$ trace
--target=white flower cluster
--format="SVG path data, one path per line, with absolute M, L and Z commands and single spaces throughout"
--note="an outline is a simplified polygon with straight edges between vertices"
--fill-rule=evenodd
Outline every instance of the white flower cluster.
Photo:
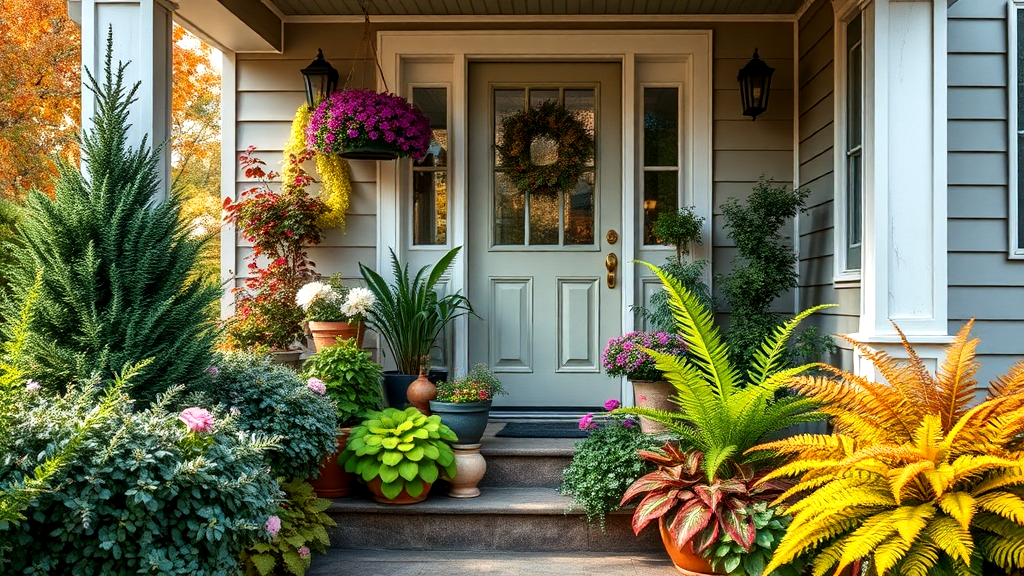
M 376 299 L 372 292 L 366 288 L 358 287 L 350 290 L 347 299 L 340 307 L 341 312 L 350 318 L 365 316 L 368 311 L 375 303 Z
M 329 301 L 337 300 L 339 296 L 337 292 L 329 285 L 318 281 L 314 281 L 306 284 L 300 288 L 296 294 L 296 302 L 305 312 L 316 301 L 322 299 Z

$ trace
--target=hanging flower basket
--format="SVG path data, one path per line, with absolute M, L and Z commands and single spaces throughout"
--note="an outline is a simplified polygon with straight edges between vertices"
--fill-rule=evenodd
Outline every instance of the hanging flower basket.
M 420 110 L 401 97 L 388 93 L 379 93 L 369 90 L 342 90 L 333 94 L 322 102 L 313 114 L 306 130 L 307 147 L 318 152 L 337 154 L 346 158 L 370 160 L 391 160 L 401 157 L 421 157 L 426 154 L 431 138 L 430 123 Z

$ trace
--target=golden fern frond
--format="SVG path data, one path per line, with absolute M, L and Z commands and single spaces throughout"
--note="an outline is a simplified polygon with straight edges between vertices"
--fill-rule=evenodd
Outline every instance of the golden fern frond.
M 1012 366 L 1006 375 L 1000 375 L 995 380 L 990 382 L 989 389 L 989 398 L 1004 397 L 1019 394 L 1024 391 L 1024 360 L 1021 360 Z
M 1012 521 L 1019 525 L 1024 526 L 1024 500 L 1018 496 L 1009 492 L 1003 491 L 992 491 L 977 497 L 976 501 L 977 507 L 988 512 L 995 514 Z
M 812 576 L 826 576 L 824 575 L 839 572 L 832 569 L 839 561 L 848 538 L 850 534 L 846 534 L 834 540 L 820 552 L 814 556 L 812 563 Z
M 840 571 L 854 561 L 871 555 L 877 546 L 896 534 L 895 524 L 893 517 L 899 509 L 883 511 L 871 517 L 864 522 L 846 538 L 845 544 L 836 571 Z
M 935 390 L 937 385 L 935 379 L 927 368 L 906 337 L 904 333 L 895 322 L 889 320 L 898 334 L 907 356 L 907 360 L 910 376 L 906 382 L 907 386 L 906 391 L 926 407 L 930 407 L 934 405 Z M 895 386 L 900 385 L 890 382 Z
M 910 464 L 908 466 L 891 470 L 889 474 L 889 483 L 895 500 L 897 504 L 901 503 L 903 491 L 907 484 L 916 478 L 922 472 L 934 467 L 934 463 L 930 459 Z
M 938 449 L 939 445 L 944 440 L 944 431 L 941 417 L 936 414 L 926 414 L 922 420 L 920 426 L 915 430 L 912 438 L 914 447 L 922 454 Z
M 688 344 L 688 356 L 707 376 L 708 381 L 718 390 L 719 397 L 725 398 L 731 395 L 737 386 L 738 374 L 728 356 L 728 349 L 722 341 L 718 329 L 714 324 L 713 315 L 699 300 L 694 294 L 684 288 L 680 282 L 657 267 L 649 263 L 640 262 L 649 268 L 658 276 L 669 295 L 668 301 L 680 333 Z
M 898 568 L 892 572 L 901 576 L 928 576 L 932 569 L 939 562 L 940 556 L 940 549 L 933 543 L 924 539 L 920 539 L 911 545 L 903 560 L 899 563 Z
M 976 508 L 979 504 L 970 494 L 960 491 L 946 493 L 937 500 L 939 507 L 951 517 L 959 522 L 964 529 L 969 529 Z
M 826 470 L 836 468 L 836 463 L 834 460 L 826 459 L 819 460 L 801 459 L 783 465 L 773 470 L 763 477 L 759 482 L 762 483 L 777 479 L 796 476 L 814 470 Z
M 956 483 L 985 474 L 994 469 L 1013 469 L 1020 466 L 1020 461 L 993 455 L 964 454 L 958 457 L 951 463 L 954 471 L 954 475 L 953 482 Z
M 1000 567 L 1008 573 L 1024 568 L 1024 537 L 1012 538 L 996 536 L 990 533 L 982 533 L 977 538 L 977 545 L 984 558 Z
M 753 354 L 751 361 L 751 367 L 748 373 L 749 383 L 756 385 L 766 385 L 770 377 L 781 369 L 788 359 L 787 346 L 790 337 L 800 322 L 815 312 L 828 308 L 838 306 L 838 304 L 824 304 L 807 309 L 776 327 L 772 333 Z
M 991 473 L 983 480 L 973 487 L 971 492 L 973 496 L 977 497 L 989 491 L 1007 487 L 1024 485 L 1024 466 L 1019 465 L 1013 468 Z
M 952 558 L 970 565 L 970 558 L 973 552 L 973 541 L 970 531 L 964 528 L 953 518 L 946 516 L 938 516 L 932 520 L 922 532 L 922 536 L 927 538 L 931 541 L 943 552 Z
M 875 550 L 872 558 L 874 562 L 874 567 L 878 574 L 890 574 L 892 569 L 895 565 L 906 557 L 912 546 L 914 540 L 905 538 L 901 536 L 892 538 L 878 546 Z
M 894 357 L 883 351 L 872 348 L 847 336 L 839 336 L 848 342 L 865 358 L 869 360 L 892 389 L 905 400 L 907 404 L 916 406 L 921 399 L 922 387 L 926 384 L 920 381 L 920 374 L 913 364 L 908 365 L 905 361 Z M 934 384 L 929 373 L 927 379 L 929 383 Z
M 880 432 L 890 441 L 907 441 L 919 418 L 908 402 L 891 387 L 873 383 L 866 379 L 844 371 L 825 368 L 843 380 L 837 381 L 825 377 L 811 378 L 796 378 L 790 383 L 793 389 L 822 403 L 824 412 L 834 415 L 852 424 L 864 419 L 871 425 L 862 427 L 856 426 L 843 432 L 870 440 L 877 438 Z
M 965 447 L 965 451 L 982 450 L 992 445 L 987 438 L 986 428 L 989 428 L 988 424 L 1002 412 L 1002 405 L 1010 401 L 1010 397 L 1001 397 L 988 400 L 972 408 L 962 415 L 952 427 L 946 436 L 946 444 L 956 452 L 958 447 Z
M 820 434 L 798 434 L 781 440 L 764 443 L 750 449 L 750 451 L 771 450 L 781 455 L 792 454 L 821 453 L 847 457 L 855 451 L 856 441 L 851 437 L 839 434 L 824 435 Z
M 930 412 L 941 414 L 943 429 L 949 431 L 953 425 L 967 410 L 975 396 L 977 381 L 973 378 L 980 365 L 974 360 L 978 339 L 967 340 L 973 323 L 973 319 L 964 325 L 948 348 L 944 362 L 937 372 L 937 402 L 928 408 Z
M 831 481 L 832 477 L 829 475 L 822 475 L 806 477 L 805 478 L 782 493 L 774 502 L 781 504 L 787 501 L 795 495 L 815 489 Z
M 847 533 L 862 522 L 864 517 L 869 517 L 874 514 L 874 510 L 861 508 L 840 511 L 817 518 L 813 521 L 799 526 L 790 525 L 772 556 L 771 560 L 763 573 L 769 574 L 780 566 L 790 563 L 793 559 L 817 548 L 825 542 L 830 542 Z
M 849 508 L 895 507 L 896 503 L 887 487 L 881 488 L 877 482 L 863 483 L 859 481 L 853 482 L 846 482 L 850 477 L 845 477 L 837 481 L 827 484 L 798 502 L 787 508 L 787 513 L 795 516 L 791 527 L 798 524 L 798 520 L 805 521 L 815 516 Z

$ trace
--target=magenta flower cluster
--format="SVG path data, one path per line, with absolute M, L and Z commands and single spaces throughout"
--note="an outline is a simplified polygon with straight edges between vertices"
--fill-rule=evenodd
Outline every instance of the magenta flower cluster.
M 588 413 L 580 418 L 578 426 L 580 430 L 589 431 L 596 430 L 599 426 L 594 420 L 594 413 Z M 605 401 L 604 406 L 606 411 L 611 412 L 619 408 L 621 404 L 616 398 L 611 398 Z M 634 422 L 630 416 L 624 419 L 621 419 L 621 423 L 624 427 L 629 428 L 633 427 Z
M 687 345 L 681 336 L 664 332 L 637 332 L 628 333 L 620 337 L 610 339 L 602 355 L 603 366 L 610 377 L 626 376 L 629 380 L 656 381 L 663 379 L 661 373 L 655 368 L 655 359 L 641 349 L 645 348 L 660 353 L 680 356 L 686 353 Z
M 322 102 L 314 112 L 306 129 L 307 145 L 310 149 L 326 153 L 339 153 L 346 149 L 365 146 L 371 143 L 390 147 L 401 156 L 424 157 L 432 139 L 429 121 L 420 110 L 401 97 L 390 93 L 378 93 L 371 90 L 342 90 L 333 94 Z

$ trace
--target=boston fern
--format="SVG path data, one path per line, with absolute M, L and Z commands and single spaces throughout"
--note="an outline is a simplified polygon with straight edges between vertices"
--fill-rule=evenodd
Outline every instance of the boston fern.
M 782 497 L 800 499 L 785 510 L 794 518 L 769 568 L 803 555 L 813 558 L 814 575 L 835 574 L 858 559 L 870 558 L 878 574 L 897 576 L 981 576 L 983 561 L 992 562 L 1008 574 L 1019 574 L 1024 565 L 1024 449 L 1024 362 L 1018 362 L 1008 374 L 991 383 L 987 397 L 976 405 L 978 363 L 974 360 L 978 339 L 968 340 L 971 322 L 967 323 L 950 346 L 941 368 L 933 375 L 903 337 L 908 360 L 898 359 L 850 340 L 859 353 L 873 363 L 885 384 L 837 370 L 825 377 L 798 379 L 794 387 L 811 398 L 828 404 L 821 409 L 831 417 L 836 430 L 830 435 L 801 435 L 757 447 L 796 456 L 795 460 L 771 473 L 768 478 L 795 477 L 799 483 Z
M 392 249 L 391 258 L 395 282 L 390 286 L 380 274 L 360 264 L 360 271 L 377 300 L 370 313 L 367 325 L 383 337 L 387 343 L 400 372 L 406 374 L 417 374 L 423 357 L 428 356 L 437 337 L 450 322 L 464 314 L 474 314 L 468 299 L 459 293 L 439 296 L 435 289 L 441 277 L 449 267 L 461 248 L 456 247 L 445 254 L 433 267 L 427 266 L 421 268 L 414 278 L 410 278 L 408 265 L 402 265 Z

